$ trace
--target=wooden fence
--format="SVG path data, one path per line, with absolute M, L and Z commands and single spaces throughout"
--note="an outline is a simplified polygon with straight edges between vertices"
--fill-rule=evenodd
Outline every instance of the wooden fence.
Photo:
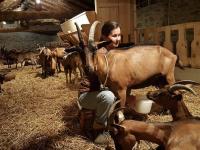
M 153 43 L 161 45 L 179 56 L 180 60 L 182 61 L 184 66 L 186 66 L 194 68 L 200 68 L 200 22 L 194 22 L 192 23 L 178 24 L 176 25 L 166 26 L 154 28 L 145 29 L 141 29 L 135 30 L 135 43 Z M 189 41 L 188 43 L 186 31 L 188 30 L 192 31 L 192 39 L 190 43 Z M 177 40 L 176 42 L 172 42 L 172 36 L 175 36 L 171 33 L 177 33 Z M 162 43 L 162 39 L 163 37 L 163 41 Z

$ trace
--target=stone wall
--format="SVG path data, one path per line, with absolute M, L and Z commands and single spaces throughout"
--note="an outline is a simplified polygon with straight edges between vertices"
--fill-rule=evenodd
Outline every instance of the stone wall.
M 157 3 L 143 8 L 137 10 L 137 28 L 141 29 L 157 27 L 165 26 L 191 22 L 196 22 L 200 21 L 200 1 L 198 0 L 188 0 L 164 0 L 162 1 Z
M 200 4 L 199 0 L 189 0 L 191 1 L 185 0 L 164 0 L 162 1 L 152 5 L 141 8 L 137 10 L 137 28 L 140 29 L 159 27 L 178 24 L 193 22 L 197 22 L 200 21 Z M 188 43 L 188 57 L 191 57 L 191 52 L 190 54 L 191 48 L 191 44 L 194 38 L 194 33 L 193 29 L 189 29 L 187 30 L 186 31 L 186 39 Z M 176 50 L 176 43 L 178 40 L 178 32 L 179 31 L 175 30 L 171 32 L 171 40 L 173 44 L 174 50 L 175 52 Z M 165 34 L 164 32 L 160 32 L 159 37 L 159 41 L 161 46 L 163 45 L 165 38 Z M 153 43 L 153 35 L 149 33 L 149 43 Z M 140 43 L 144 43 L 144 38 L 142 34 L 140 37 Z
M 37 48 L 38 47 L 37 44 L 40 44 L 41 46 L 45 46 L 46 42 L 55 41 L 56 41 L 60 40 L 58 36 L 51 36 L 39 34 L 30 33 L 26 32 L 17 32 L 13 33 L 1 33 L 0 36 L 0 46 L 4 46 L 8 49 L 6 50 L 16 49 L 20 49 L 24 51 L 35 51 Z
M 24 51 L 35 51 L 37 48 L 38 47 L 37 44 L 39 44 L 44 47 L 47 42 L 57 41 L 61 41 L 61 40 L 57 35 L 53 36 L 46 35 L 33 33 L 27 32 L 14 32 L 12 33 L 0 33 L 0 46 L 4 46 L 8 49 L 6 50 L 16 49 L 20 49 Z M 13 23 L 15 24 L 7 24 L 4 26 L 5 28 L 10 27 L 15 27 L 17 26 L 17 22 Z

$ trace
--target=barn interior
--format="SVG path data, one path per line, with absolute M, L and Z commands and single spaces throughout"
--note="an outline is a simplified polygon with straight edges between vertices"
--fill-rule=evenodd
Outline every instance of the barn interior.
M 189 1 L 185 0 L 85 0 L 0 0 L 0 47 L 5 46 L 9 51 L 14 49 L 25 51 L 37 52 L 38 44 L 42 46 L 61 46 L 68 34 L 72 35 L 72 33 L 64 33 L 62 25 L 80 14 L 86 15 L 90 23 L 86 25 L 82 24 L 82 29 L 87 35 L 92 22 L 96 20 L 103 22 L 107 20 L 113 20 L 118 22 L 122 27 L 122 42 L 146 43 L 150 44 L 155 43 L 167 48 L 175 54 L 178 54 L 185 67 L 185 71 L 175 67 L 175 76 L 176 80 L 193 80 L 200 83 L 199 73 L 200 75 L 200 53 L 199 49 L 200 35 L 200 4 L 198 0 Z M 78 117 L 77 97 L 79 85 L 66 84 L 65 79 L 65 74 L 62 67 L 61 73 L 57 73 L 44 79 L 40 67 L 32 69 L 32 66 L 26 66 L 22 69 L 16 69 L 14 64 L 9 69 L 7 65 L 0 65 L 0 71 L 11 71 L 16 74 L 15 80 L 5 82 L 1 85 L 2 91 L 0 94 L 0 149 L 29 150 L 39 149 L 44 150 L 54 149 L 58 150 L 63 149 L 70 149 L 75 150 L 80 149 L 89 149 L 96 150 L 109 148 L 114 150 L 114 144 L 110 137 L 110 145 L 97 145 L 93 144 L 91 131 L 93 120 L 91 113 L 87 115 L 84 132 L 80 127 L 80 121 Z M 154 103 L 151 110 L 148 115 L 143 115 L 136 112 L 130 108 L 126 111 L 126 116 L 130 119 L 140 120 L 150 122 L 165 122 L 173 120 L 170 115 L 165 115 L 161 117 L 159 113 L 162 108 Z M 197 93 L 197 97 L 187 92 L 184 93 L 184 101 L 190 112 L 195 116 L 200 116 L 199 106 L 200 92 L 198 85 L 193 87 Z M 140 145 L 141 150 L 154 149 L 158 146 L 153 143 L 147 143 L 143 140 Z M 142 89 L 132 91 L 132 94 L 144 94 L 149 91 L 155 90 L 154 86 Z M 97 29 L 95 35 L 98 41 L 102 24 Z M 79 74 L 79 84 L 81 79 Z

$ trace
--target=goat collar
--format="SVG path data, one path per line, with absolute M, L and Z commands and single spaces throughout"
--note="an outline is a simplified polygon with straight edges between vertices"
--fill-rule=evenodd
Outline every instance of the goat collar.
M 109 74 L 109 70 L 108 61 L 105 53 L 104 56 L 106 63 L 107 69 L 107 73 L 106 78 L 104 83 L 103 85 L 99 79 L 101 86 L 100 84 L 100 89 L 101 91 L 105 90 L 109 90 L 107 86 L 106 88 L 105 86 L 107 82 L 107 79 Z

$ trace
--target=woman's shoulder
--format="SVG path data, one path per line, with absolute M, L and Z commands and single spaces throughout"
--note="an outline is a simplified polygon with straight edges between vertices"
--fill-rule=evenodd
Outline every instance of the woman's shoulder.
M 102 54 L 104 54 L 108 52 L 108 50 L 104 47 L 100 47 L 102 48 L 98 49 L 98 52 Z

